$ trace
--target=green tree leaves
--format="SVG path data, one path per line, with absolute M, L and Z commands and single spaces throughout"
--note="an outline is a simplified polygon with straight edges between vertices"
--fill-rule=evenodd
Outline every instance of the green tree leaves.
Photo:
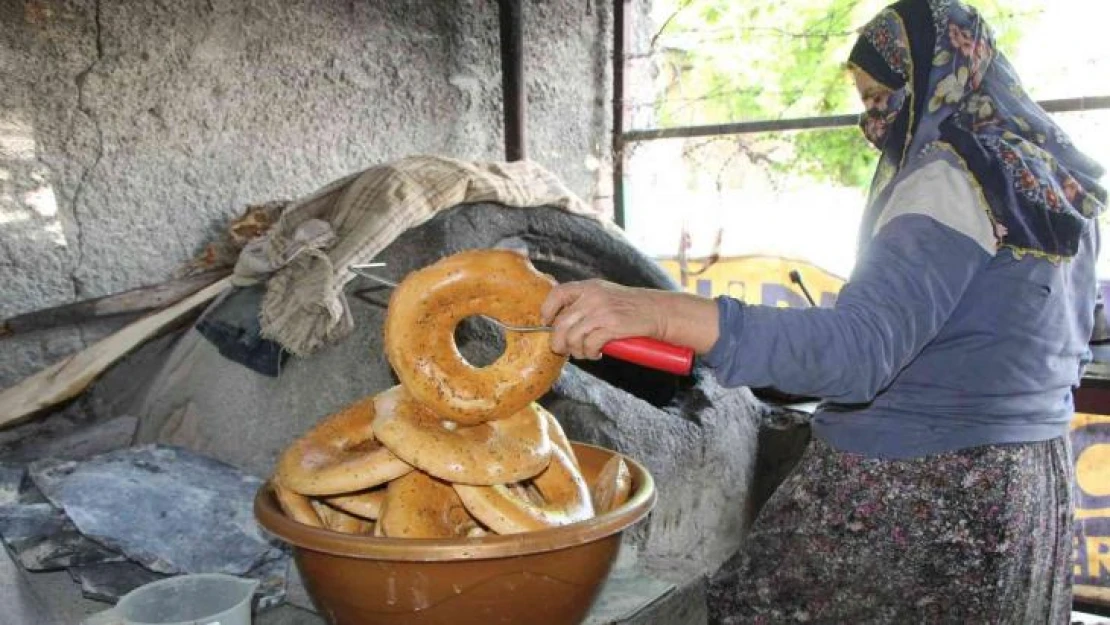
M 654 109 L 658 126 L 665 127 L 845 114 L 862 110 L 844 63 L 859 27 L 890 2 L 884 0 L 662 0 L 655 8 L 661 29 L 652 39 L 654 48 L 649 51 L 659 71 Z M 772 171 L 862 188 L 870 181 L 877 154 L 854 128 L 737 137 L 732 142 L 750 162 L 770 163 Z M 975 4 L 995 30 L 1001 50 L 1012 49 L 1020 39 L 1022 27 L 1048 0 L 975 0 Z M 702 151 L 697 154 L 736 161 L 734 156 L 722 157 L 720 150 Z M 776 146 L 760 158 L 751 158 L 767 145 Z M 723 162 L 706 164 L 710 169 L 729 165 Z

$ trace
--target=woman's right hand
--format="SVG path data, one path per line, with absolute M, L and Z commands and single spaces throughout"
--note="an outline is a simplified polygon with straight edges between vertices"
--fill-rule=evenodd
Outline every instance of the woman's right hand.
M 552 351 L 583 359 L 599 359 L 603 346 L 610 341 L 628 337 L 645 337 L 692 348 L 698 353 L 708 352 L 716 342 L 718 335 L 718 317 L 716 301 L 689 294 L 624 286 L 601 280 L 564 283 L 553 288 L 541 308 L 542 322 L 553 327 L 551 341 Z
M 557 285 L 551 292 L 540 310 L 544 323 L 553 327 L 551 346 L 553 351 L 582 359 L 598 359 L 605 344 L 613 340 L 635 336 L 661 338 L 664 332 L 665 314 L 656 304 L 656 292 L 650 290 L 623 286 L 601 280 L 588 280 Z

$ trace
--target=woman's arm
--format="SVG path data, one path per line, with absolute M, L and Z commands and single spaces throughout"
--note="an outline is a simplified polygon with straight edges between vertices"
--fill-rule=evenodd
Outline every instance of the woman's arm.
M 902 183 L 849 284 L 842 289 L 835 308 L 795 310 L 746 305 L 725 296 L 715 301 L 690 295 L 635 289 L 594 281 L 557 287 L 543 307 L 544 320 L 553 324 L 552 349 L 580 357 L 597 358 L 604 342 L 627 336 L 648 336 L 695 348 L 725 386 L 772 386 L 789 393 L 821 397 L 845 403 L 863 403 L 872 400 L 942 328 L 975 276 L 990 261 L 995 244 L 990 224 L 965 176 L 947 164 L 935 163 Z
M 972 239 L 928 217 L 920 215 L 905 215 L 889 223 L 874 240 L 852 280 L 842 289 L 835 308 L 796 310 L 743 305 L 729 298 L 718 299 L 720 339 L 703 359 L 715 372 L 725 386 L 772 386 L 787 393 L 819 397 L 845 403 L 869 403 L 938 332 L 954 311 L 969 284 L 990 259 L 990 254 Z

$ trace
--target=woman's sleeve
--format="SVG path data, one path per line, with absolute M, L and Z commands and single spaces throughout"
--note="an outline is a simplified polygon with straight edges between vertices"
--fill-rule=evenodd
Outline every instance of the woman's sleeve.
M 992 225 L 968 176 L 942 160 L 924 167 L 898 184 L 877 224 L 875 233 L 850 282 L 843 287 L 834 308 L 788 309 L 745 305 L 729 297 L 718 298 L 720 338 L 703 359 L 724 386 L 772 387 L 788 393 L 822 398 L 841 403 L 866 403 L 874 399 L 941 329 L 974 279 L 992 257 L 996 246 Z

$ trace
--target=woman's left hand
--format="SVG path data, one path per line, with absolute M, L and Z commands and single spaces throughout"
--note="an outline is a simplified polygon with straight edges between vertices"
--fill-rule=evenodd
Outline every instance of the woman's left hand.
M 544 324 L 552 326 L 551 349 L 558 354 L 567 354 L 580 359 L 600 359 L 602 347 L 610 341 L 631 336 L 662 338 L 666 328 L 665 310 L 656 300 L 663 292 L 623 286 L 597 279 L 556 285 L 551 291 L 541 309 Z

